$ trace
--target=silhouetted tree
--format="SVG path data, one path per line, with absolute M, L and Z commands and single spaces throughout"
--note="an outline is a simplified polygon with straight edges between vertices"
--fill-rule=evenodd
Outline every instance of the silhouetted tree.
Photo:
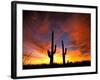
M 51 51 L 48 50 L 48 55 L 50 59 L 50 64 L 53 64 L 53 55 L 55 54 L 56 50 L 56 44 L 54 47 L 54 32 L 52 32 L 51 45 Z
M 65 64 L 65 57 L 67 50 L 67 48 L 64 48 L 64 46 L 63 39 L 61 43 L 62 43 L 62 54 L 63 60 L 63 64 Z

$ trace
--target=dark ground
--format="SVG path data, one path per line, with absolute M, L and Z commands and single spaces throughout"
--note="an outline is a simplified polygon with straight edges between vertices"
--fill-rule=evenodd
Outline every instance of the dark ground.
M 91 66 L 91 62 L 89 61 L 84 61 L 82 62 L 74 62 L 76 63 L 69 62 L 65 64 L 57 64 L 55 63 L 51 65 L 49 64 L 50 65 L 46 64 L 36 65 L 23 65 L 23 69 L 33 69 L 46 68 L 53 68 L 66 67 L 76 67 L 87 66 Z

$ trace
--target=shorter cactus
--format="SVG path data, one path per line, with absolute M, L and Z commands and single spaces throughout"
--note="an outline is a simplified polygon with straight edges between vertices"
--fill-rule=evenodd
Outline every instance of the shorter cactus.
M 63 64 L 65 64 L 65 57 L 67 50 L 67 48 L 64 48 L 64 44 L 62 39 L 62 53 L 63 57 L 62 55 L 63 59 Z

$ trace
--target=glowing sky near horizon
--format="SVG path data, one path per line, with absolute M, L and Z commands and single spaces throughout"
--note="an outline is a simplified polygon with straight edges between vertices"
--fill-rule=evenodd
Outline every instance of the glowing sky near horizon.
M 62 51 L 61 40 L 63 40 L 65 46 L 68 50 L 66 54 L 66 62 L 68 61 L 70 62 L 85 61 L 90 61 L 91 59 L 90 46 L 91 48 L 90 41 L 91 37 L 90 37 L 91 31 L 90 23 L 91 25 L 90 19 L 91 21 L 91 16 L 90 14 L 82 13 L 69 13 L 53 12 L 35 11 L 25 11 L 24 9 L 23 14 L 23 63 L 24 65 L 29 64 L 49 64 L 50 60 L 48 56 L 47 50 L 50 50 L 51 48 L 51 32 L 54 31 L 54 42 L 57 46 L 57 50 L 55 54 L 54 55 L 54 62 L 57 63 L 62 63 Z

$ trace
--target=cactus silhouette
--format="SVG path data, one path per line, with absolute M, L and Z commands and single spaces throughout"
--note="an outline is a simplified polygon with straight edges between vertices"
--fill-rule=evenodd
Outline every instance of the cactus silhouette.
M 56 51 L 56 44 L 54 47 L 54 32 L 52 32 L 51 45 L 51 51 L 48 50 L 48 55 L 50 59 L 50 64 L 53 64 L 53 57 Z
M 65 64 L 65 57 L 67 50 L 67 48 L 64 48 L 64 44 L 62 39 L 62 54 L 63 60 L 63 64 Z

